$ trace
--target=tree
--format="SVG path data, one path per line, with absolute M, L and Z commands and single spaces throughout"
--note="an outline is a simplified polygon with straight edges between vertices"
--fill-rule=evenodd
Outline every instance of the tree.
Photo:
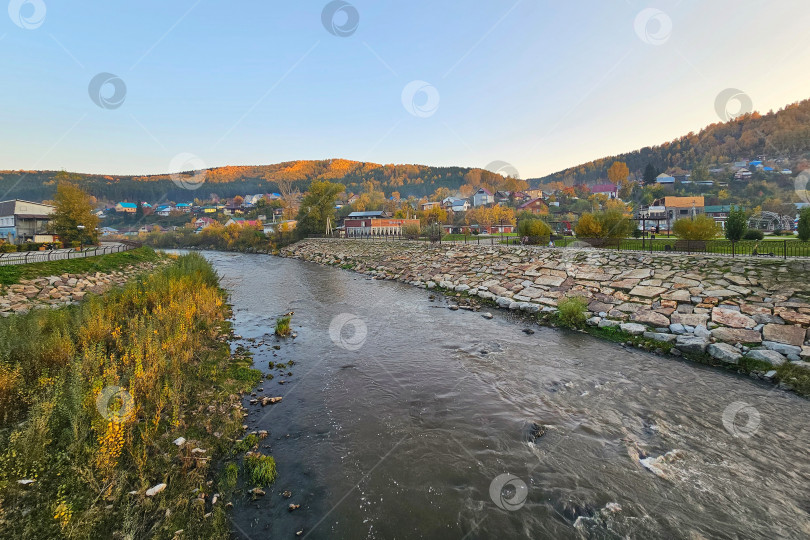
M 720 227 L 714 219 L 704 214 L 700 214 L 691 219 L 681 219 L 675 222 L 673 229 L 674 234 L 681 239 L 690 240 L 710 240 L 718 236 L 720 232 Z
M 610 181 L 615 185 L 619 185 L 629 177 L 629 169 L 625 162 L 614 162 L 608 170 L 607 174 Z
M 544 222 L 543 220 L 532 217 L 522 218 L 518 224 L 518 233 L 520 237 L 528 237 L 530 244 L 543 244 L 548 242 L 552 231 L 549 225 Z
M 93 213 L 94 209 L 89 195 L 79 187 L 67 181 L 62 181 L 58 184 L 55 199 L 55 208 L 50 226 L 53 233 L 57 235 L 67 245 L 76 242 L 94 244 L 98 242 L 98 217 Z
M 799 214 L 798 235 L 799 239 L 805 242 L 810 241 L 810 207 L 806 207 L 801 210 Z
M 603 237 L 610 238 L 625 238 L 631 234 L 634 227 L 632 221 L 625 215 L 623 211 L 613 208 L 601 213 L 596 216 L 601 225 L 602 233 Z
M 644 171 L 643 176 L 643 181 L 644 185 L 650 185 L 654 184 L 659 173 L 655 167 L 650 163 L 648 163 Z
M 710 175 L 708 167 L 704 162 L 701 162 L 694 166 L 691 175 L 691 180 L 694 182 L 704 182 L 710 180 Z
M 742 207 L 738 207 L 732 206 L 727 219 L 725 229 L 725 237 L 729 240 L 734 242 L 742 239 L 747 229 L 747 217 L 746 213 Z
M 602 226 L 593 214 L 585 213 L 580 218 L 575 227 L 575 232 L 578 238 L 602 238 Z
M 313 181 L 308 192 L 304 197 L 301 203 L 297 217 L 296 233 L 300 237 L 304 237 L 310 234 L 324 234 L 326 230 L 327 220 L 331 220 L 333 227 L 335 218 L 335 202 L 337 197 L 344 189 L 343 185 L 325 181 Z

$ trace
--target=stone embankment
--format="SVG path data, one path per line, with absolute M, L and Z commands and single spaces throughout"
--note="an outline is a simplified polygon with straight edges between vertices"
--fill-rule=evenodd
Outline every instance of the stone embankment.
M 71 304 L 76 304 L 88 294 L 101 294 L 113 287 L 122 285 L 130 279 L 135 274 L 153 270 L 162 263 L 149 262 L 126 267 L 121 270 L 104 273 L 98 272 L 91 274 L 65 274 L 32 279 L 21 280 L 18 284 L 3 286 L 0 290 L 0 316 L 7 316 L 14 313 L 26 313 L 31 309 L 56 308 Z
M 520 248 L 497 246 L 455 245 L 432 247 L 412 242 L 378 242 L 343 240 L 306 240 L 283 249 L 281 255 L 351 269 L 383 279 L 391 279 L 430 289 L 443 288 L 494 301 L 499 307 L 533 313 L 554 313 L 559 299 L 572 296 L 583 296 L 588 302 L 587 324 L 599 327 L 618 327 L 622 332 L 665 344 L 673 350 L 692 355 L 709 355 L 721 363 L 738 364 L 744 357 L 777 367 L 787 362 L 810 369 L 810 261 L 743 258 L 697 255 L 632 253 L 590 249 Z

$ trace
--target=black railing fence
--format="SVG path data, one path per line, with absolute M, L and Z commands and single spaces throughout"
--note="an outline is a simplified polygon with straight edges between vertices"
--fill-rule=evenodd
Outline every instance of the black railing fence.
M 125 241 L 120 243 L 87 247 L 81 250 L 69 249 L 63 249 L 40 251 L 33 251 L 6 253 L 0 253 L 0 266 L 26 264 L 30 263 L 83 258 L 114 253 L 131 250 L 141 246 L 139 242 Z
M 796 239 L 751 240 L 731 241 L 723 239 L 711 240 L 683 240 L 674 238 L 642 239 L 627 238 L 621 239 L 558 237 L 545 238 L 539 241 L 529 242 L 527 238 L 512 236 L 451 235 L 440 238 L 419 237 L 385 234 L 364 234 L 351 236 L 325 235 L 310 235 L 309 238 L 327 238 L 370 241 L 375 242 L 415 241 L 441 245 L 465 244 L 484 245 L 495 245 L 566 248 L 593 248 L 609 250 L 659 253 L 712 254 L 733 257 L 743 256 L 750 257 L 768 257 L 777 258 L 810 257 L 810 242 L 803 242 Z

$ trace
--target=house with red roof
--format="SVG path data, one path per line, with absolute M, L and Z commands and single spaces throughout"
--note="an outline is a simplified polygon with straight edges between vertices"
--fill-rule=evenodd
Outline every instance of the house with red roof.
M 602 194 L 607 196 L 611 199 L 615 199 L 618 198 L 618 191 L 619 189 L 617 185 L 610 183 L 605 184 L 598 184 L 591 187 L 590 189 L 592 194 Z
M 548 207 L 544 201 L 538 197 L 520 205 L 517 209 L 519 213 L 525 211 L 531 212 L 533 214 L 544 214 L 548 213 Z

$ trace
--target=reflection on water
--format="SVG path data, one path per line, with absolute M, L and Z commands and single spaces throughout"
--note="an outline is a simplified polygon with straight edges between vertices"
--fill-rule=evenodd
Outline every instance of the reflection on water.
M 508 313 L 487 321 L 480 313 L 448 310 L 441 297 L 431 301 L 430 292 L 299 261 L 252 255 L 209 253 L 233 299 L 236 332 L 246 338 L 268 338 L 268 343 L 254 347 L 256 366 L 269 373 L 268 362 L 295 361 L 291 373 L 263 382 L 264 395 L 283 395 L 283 402 L 272 407 L 250 406 L 249 429 L 268 429 L 267 450 L 277 458 L 279 479 L 263 499 L 238 501 L 234 513 L 234 535 L 248 538 L 306 537 L 311 538 L 778 538 L 806 538 L 810 533 L 810 512 L 807 417 L 810 406 L 805 400 L 739 376 L 627 349 L 580 334 L 537 328 L 534 335 L 523 334 L 524 322 L 507 320 Z M 293 329 L 299 335 L 277 351 L 270 335 L 276 316 L 294 310 Z M 741 402 L 755 408 L 760 420 L 751 432 L 730 431 L 723 424 L 749 426 L 749 419 L 730 405 Z M 289 503 L 302 505 L 290 513 Z

